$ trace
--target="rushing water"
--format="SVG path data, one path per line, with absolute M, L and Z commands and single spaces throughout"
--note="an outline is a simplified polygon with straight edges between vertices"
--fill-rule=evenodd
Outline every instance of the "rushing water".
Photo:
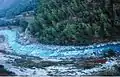
M 73 57 L 88 56 L 95 56 L 101 54 L 102 51 L 106 49 L 110 48 L 116 51 L 120 51 L 120 42 L 115 42 L 103 44 L 96 45 L 96 44 L 88 46 L 55 46 L 51 45 L 50 47 L 50 45 L 34 44 L 26 45 L 22 45 L 16 41 L 17 39 L 17 31 L 15 30 L 2 30 L 1 29 L 0 34 L 3 34 L 5 36 L 8 43 L 12 50 L 12 53 L 15 53 L 21 55 L 25 55 L 34 56 L 46 58 L 55 57 Z M 95 54 L 92 53 L 94 52 Z
M 17 75 L 28 75 L 43 76 L 52 75 L 59 76 L 70 75 L 68 76 L 77 75 L 93 75 L 94 72 L 98 73 L 98 72 L 103 70 L 102 67 L 107 68 L 112 66 L 111 62 L 103 65 L 103 66 L 98 67 L 89 69 L 84 69 L 86 70 L 81 69 L 79 65 L 77 67 L 75 63 L 78 62 L 78 64 L 81 60 L 76 59 L 78 60 L 74 63 L 73 61 L 72 66 L 70 62 L 70 64 L 64 64 L 64 62 L 66 62 L 68 63 L 70 60 L 65 60 L 62 65 L 60 62 L 63 60 L 60 58 L 69 58 L 73 57 L 75 58 L 84 57 L 88 57 L 95 56 L 96 57 L 101 55 L 102 51 L 103 51 L 110 48 L 114 50 L 119 52 L 120 50 L 120 42 L 114 42 L 101 44 L 97 44 L 86 46 L 64 46 L 46 45 L 34 43 L 27 45 L 23 45 L 17 42 L 18 38 L 19 37 L 17 37 L 19 33 L 18 34 L 17 30 L 11 30 L 5 29 L 7 30 L 0 30 L 0 35 L 4 35 L 8 44 L 11 49 L 10 53 L 12 53 L 19 54 L 17 55 L 12 55 L 1 53 L 0 54 L 0 65 L 4 65 L 5 69 L 6 69 L 13 72 Z M 27 57 L 32 56 L 40 57 L 41 58 L 30 57 L 30 59 Z M 27 55 L 29 56 L 24 57 L 18 55 Z M 58 63 L 59 64 L 58 65 L 54 65 L 54 63 Z M 112 62 L 113 64 L 116 62 Z M 50 63 L 53 62 L 53 64 Z M 33 66 L 31 66 L 32 63 Z M 29 67 L 30 64 L 31 67 Z M 44 59 L 39 59 L 42 58 Z M 48 65 L 51 64 L 50 66 Z M 46 67 L 43 67 L 44 66 Z M 77 68 L 78 67 L 80 68 Z

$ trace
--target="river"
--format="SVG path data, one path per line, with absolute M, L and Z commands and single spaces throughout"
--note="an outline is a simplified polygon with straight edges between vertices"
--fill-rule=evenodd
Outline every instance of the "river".
M 44 58 L 59 57 L 76 57 L 85 56 L 83 57 L 88 56 L 95 56 L 101 54 L 102 51 L 110 48 L 111 49 L 115 50 L 116 51 L 120 51 L 120 42 L 114 42 L 101 44 L 97 44 L 86 46 L 61 46 L 49 45 L 37 44 L 33 43 L 35 44 L 26 45 L 22 45 L 19 43 L 17 41 L 18 37 L 17 39 L 17 30 L 0 30 L 0 34 L 4 35 L 8 43 L 12 50 L 12 53 L 15 53 L 21 55 L 26 55 L 39 57 Z M 97 54 L 93 54 L 93 52 L 95 53 Z
M 0 35 L 4 35 L 6 40 L 8 44 L 11 49 L 11 51 L 9 53 L 20 55 L 24 55 L 29 56 L 38 57 L 46 60 L 47 59 L 51 59 L 51 61 L 59 62 L 59 60 L 70 58 L 75 58 L 86 57 L 90 58 L 88 57 L 97 57 L 102 55 L 102 51 L 109 49 L 113 49 L 114 51 L 119 52 L 120 50 L 120 42 L 111 42 L 107 43 L 95 44 L 87 46 L 64 46 L 48 45 L 44 45 L 39 43 L 38 45 L 38 43 L 34 43 L 27 45 L 23 45 L 17 42 L 18 38 L 19 37 L 17 37 L 19 33 L 18 32 L 15 28 L 15 30 L 3 29 L 5 30 L 0 30 Z M 76 71 L 81 71 L 79 70 L 81 69 L 76 68 L 74 66 L 68 65 L 61 65 L 63 66 L 56 65 L 58 66 L 51 65 L 45 68 L 48 70 L 41 69 L 43 70 L 39 69 L 39 70 L 38 69 L 34 69 L 34 70 L 29 68 L 28 67 L 25 71 L 25 67 L 21 68 L 19 68 L 21 70 L 22 68 L 23 72 L 17 72 L 16 71 L 16 70 L 18 71 L 18 67 L 14 67 L 14 69 L 9 69 L 12 68 L 7 66 L 9 65 L 5 64 L 6 68 L 10 70 L 10 71 L 16 72 L 17 76 L 18 75 L 22 75 L 20 74 L 26 75 L 30 75 L 34 73 L 34 71 L 37 70 L 37 75 L 39 75 L 38 71 L 42 71 L 43 72 L 45 73 L 43 74 L 42 72 L 42 76 L 43 75 L 47 75 L 46 72 L 51 72 L 51 69 L 53 69 L 52 72 L 53 75 L 76 75 Z M 77 73 L 77 75 L 90 75 L 90 73 L 86 74 L 85 74 L 78 72 Z M 59 72 L 55 72 L 54 74 L 53 70 L 59 70 Z M 66 72 L 69 71 L 67 70 L 72 71 L 72 74 L 70 72 Z M 2 61 L 5 59 L 0 59 L 0 61 Z M 24 65 L 24 61 L 23 59 L 21 63 L 23 62 Z M 64 74 L 62 73 L 64 70 Z M 32 71 L 32 73 L 30 72 L 29 71 Z M 16 61 L 12 61 L 14 62 Z M 12 63 L 14 64 L 16 63 Z M 41 75 L 41 73 L 39 74 Z M 49 65 L 49 62 L 48 63 Z M 28 73 L 27 71 L 28 70 Z M 23 73 L 24 71 L 24 74 Z

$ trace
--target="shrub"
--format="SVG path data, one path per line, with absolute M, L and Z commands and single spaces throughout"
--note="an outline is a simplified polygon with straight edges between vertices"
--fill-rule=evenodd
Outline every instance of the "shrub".
M 28 24 L 28 22 L 23 19 L 21 19 L 19 23 L 19 24 L 22 28 L 24 32 L 26 28 L 27 28 Z

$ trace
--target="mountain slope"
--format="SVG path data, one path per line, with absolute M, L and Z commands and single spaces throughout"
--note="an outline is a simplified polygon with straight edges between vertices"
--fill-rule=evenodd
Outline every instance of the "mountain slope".
M 11 1 L 7 0 L 0 0 L 0 9 L 6 9 L 16 2 L 17 1 L 19 0 L 9 0 Z
M 38 7 L 36 15 L 35 26 L 34 26 L 30 29 L 32 34 L 37 36 L 39 38 L 40 42 L 47 44 L 51 44 L 68 45 L 72 45 L 91 44 L 94 42 L 104 41 L 106 39 L 112 38 L 113 34 L 117 30 L 114 30 L 114 28 L 111 24 L 111 19 L 109 19 L 110 15 L 108 13 L 110 12 L 111 14 L 111 11 L 109 11 L 109 8 L 106 8 L 105 3 L 106 0 L 100 0 L 102 1 L 94 0 L 56 0 L 39 0 Z
M 8 0 L 5 0 L 3 1 L 2 5 L 0 5 L 0 8 L 2 8 L 2 9 L 0 10 L 0 17 L 9 17 L 9 18 L 14 17 L 15 15 L 19 15 L 20 13 L 25 12 L 25 11 L 34 10 L 36 1 L 35 0 L 11 0 L 11 1 Z M 5 8 L 3 9 L 3 8 Z M 2 2 L 2 1 L 1 1 Z M 9 2 L 8 1 L 9 1 Z M 10 2 L 10 3 L 9 2 Z M 9 4 L 8 3 L 9 3 Z M 8 4 L 8 5 L 7 4 Z

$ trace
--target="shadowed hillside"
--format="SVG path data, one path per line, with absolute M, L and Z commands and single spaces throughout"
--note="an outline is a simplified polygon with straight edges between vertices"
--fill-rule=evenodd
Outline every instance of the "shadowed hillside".
M 106 13 L 107 11 L 104 5 L 104 0 L 100 1 L 92 0 L 91 1 L 85 0 L 49 0 L 39 0 L 38 3 L 39 4 L 38 6 L 36 19 L 35 24 L 36 25 L 31 28 L 31 32 L 36 35 L 36 33 L 38 37 L 40 41 L 40 42 L 52 44 L 88 44 L 92 43 L 92 42 L 94 38 L 99 38 L 101 39 L 106 37 L 107 36 L 111 36 L 111 32 L 108 31 L 111 29 L 112 29 L 111 23 L 109 21 L 109 15 Z
M 38 0 L 37 14 L 36 17 L 35 24 L 30 27 L 30 30 L 32 34 L 37 36 L 39 38 L 40 42 L 48 44 L 74 44 L 72 45 L 79 44 L 90 44 L 94 42 L 98 42 L 109 41 L 115 37 L 112 36 L 118 36 L 119 32 L 117 28 L 119 28 L 119 26 L 115 26 L 114 23 L 114 17 L 113 13 L 116 13 L 112 10 L 115 9 L 114 4 L 112 1 L 113 0 L 100 0 L 102 1 L 94 0 L 55 0 Z M 117 16 L 117 20 L 119 17 L 120 16 Z M 119 7 L 118 5 L 117 7 Z

